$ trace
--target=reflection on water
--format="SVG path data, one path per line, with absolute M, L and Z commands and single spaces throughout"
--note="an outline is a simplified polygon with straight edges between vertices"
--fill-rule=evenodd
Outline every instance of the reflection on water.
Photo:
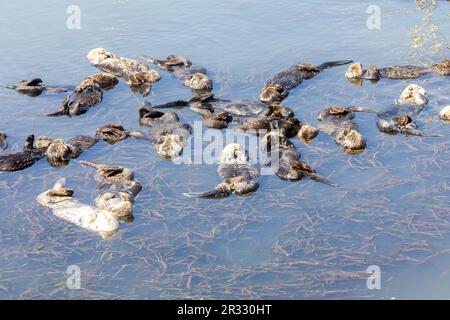
M 411 81 L 428 89 L 430 101 L 417 120 L 422 131 L 443 134 L 439 139 L 384 135 L 377 130 L 375 114 L 358 114 L 355 120 L 368 141 L 365 153 L 352 156 L 344 154 L 328 135 L 321 134 L 308 145 L 292 139 L 305 161 L 342 186 L 334 188 L 308 180 L 292 183 L 280 181 L 276 176 L 261 176 L 259 190 L 250 197 L 204 200 L 186 198 L 181 193 L 202 190 L 217 184 L 216 165 L 175 164 L 161 159 L 146 140 L 128 139 L 112 146 L 101 141 L 64 168 L 52 168 L 43 160 L 25 171 L 0 174 L 0 298 L 214 298 L 448 298 L 450 259 L 448 252 L 450 218 L 449 206 L 450 126 L 437 118 L 438 111 L 450 103 L 448 78 L 431 75 L 416 80 L 367 82 L 358 88 L 344 78 L 345 66 L 328 70 L 294 90 L 284 102 L 303 121 L 317 126 L 316 113 L 330 105 L 357 105 L 384 111 Z M 325 61 L 349 59 L 382 66 L 437 61 L 448 58 L 448 1 L 425 5 L 423 11 L 417 11 L 414 2 L 378 0 L 382 19 L 381 30 L 368 30 L 366 9 L 372 1 L 285 1 L 282 7 L 276 1 L 199 1 L 122 1 L 105 0 L 97 2 L 79 1 L 82 14 L 81 30 L 66 30 L 66 5 L 59 1 L 46 1 L 45 6 L 28 0 L 20 11 L 13 2 L 7 2 L 0 13 L 0 47 L 0 83 L 14 83 L 37 76 L 53 86 L 73 86 L 95 71 L 84 56 L 93 48 L 103 47 L 119 55 L 133 58 L 143 54 L 159 57 L 174 53 L 188 56 L 195 64 L 207 68 L 220 98 L 256 98 L 264 79 L 298 61 L 320 64 Z M 108 123 L 119 123 L 129 130 L 138 129 L 138 104 L 145 99 L 155 105 L 179 99 L 188 100 L 192 94 L 169 74 L 161 72 L 162 77 L 147 98 L 133 94 L 122 80 L 115 89 L 106 92 L 100 105 L 80 117 L 55 119 L 41 116 L 58 108 L 65 94 L 47 94 L 34 98 L 0 89 L 0 130 L 8 134 L 10 151 L 18 151 L 29 133 L 67 140 L 79 134 L 92 135 L 98 127 Z M 53 186 L 57 178 L 65 177 L 80 202 L 93 204 L 96 185 L 92 171 L 80 165 L 79 160 L 125 166 L 133 170 L 143 187 L 134 204 L 134 221 L 122 224 L 119 233 L 110 240 L 102 240 L 96 235 L 59 220 L 36 203 L 35 196 Z M 366 271 L 369 265 L 379 265 L 382 275 L 381 290 L 367 290 Z M 68 290 L 65 285 L 69 265 L 78 265 L 81 271 L 81 290 Z M 191 123 L 201 118 L 187 109 L 176 111 L 183 122 Z M 411 48 L 411 27 L 415 26 L 424 43 Z

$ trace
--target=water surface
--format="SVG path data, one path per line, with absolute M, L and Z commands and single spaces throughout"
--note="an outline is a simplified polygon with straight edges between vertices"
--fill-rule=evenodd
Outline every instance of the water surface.
M 449 298 L 450 286 L 449 228 L 450 224 L 449 143 L 450 125 L 437 119 L 438 111 L 450 103 L 450 86 L 448 78 L 429 76 L 412 81 L 382 81 L 357 87 L 344 78 L 345 67 L 328 70 L 292 91 L 285 104 L 293 109 L 299 118 L 314 125 L 317 112 L 330 105 L 361 105 L 378 110 L 388 107 L 408 84 L 417 83 L 429 91 L 430 102 L 418 119 L 421 130 L 441 134 L 442 138 L 422 138 L 384 135 L 377 131 L 374 114 L 357 114 L 360 131 L 368 138 L 368 147 L 362 155 L 344 155 L 330 137 L 322 134 L 308 146 L 293 138 L 303 158 L 322 174 L 340 183 L 339 189 L 306 180 L 293 183 L 279 181 L 275 176 L 262 176 L 259 191 L 248 198 L 231 197 L 216 201 L 194 200 L 181 196 L 186 191 L 208 190 L 217 183 L 215 165 L 177 165 L 160 159 L 148 142 L 130 139 L 112 146 L 102 142 L 83 154 L 79 159 L 130 167 L 145 187 L 136 200 L 134 222 L 122 225 L 119 233 L 112 240 L 103 240 L 98 236 L 59 220 L 35 203 L 35 196 L 52 186 L 59 177 L 65 177 L 81 201 L 93 203 L 93 170 L 72 161 L 68 167 L 57 169 L 50 167 L 45 160 L 22 172 L 0 174 L 0 297 L 6 299 L 127 298 L 333 298 Z M 103 47 L 121 56 L 136 57 L 142 54 L 161 57 L 174 53 L 184 55 L 208 70 L 218 95 L 231 98 L 256 98 L 265 78 L 299 61 L 318 64 L 330 60 L 353 59 L 366 65 L 427 64 L 449 57 L 449 2 L 443 1 L 360 1 L 225 1 L 76 1 L 81 10 L 81 30 L 68 30 L 66 9 L 72 1 L 28 1 L 2 3 L 0 15 L 0 83 L 13 83 L 38 75 L 51 85 L 75 85 L 95 70 L 84 57 L 92 48 Z M 0 90 L 0 130 L 8 133 L 11 150 L 18 151 L 29 133 L 67 139 L 79 134 L 91 134 L 102 124 L 117 122 L 128 128 L 139 128 L 137 110 L 143 98 L 132 93 L 122 81 L 118 87 L 105 93 L 103 103 L 83 116 L 75 118 L 48 118 L 39 114 L 57 110 L 64 95 L 48 95 L 32 98 L 4 89 Z M 155 104 L 190 97 L 190 92 L 171 76 L 161 71 L 162 80 L 156 84 L 148 100 Z M 365 269 L 371 265 L 380 266 L 382 274 L 382 290 L 367 290 Z M 83 273 L 81 290 L 68 290 L 65 285 L 68 265 L 78 265 Z M 381 30 L 369 30 L 366 25 L 368 5 L 378 5 L 381 10 Z M 200 117 L 182 109 L 179 116 L 189 124 Z

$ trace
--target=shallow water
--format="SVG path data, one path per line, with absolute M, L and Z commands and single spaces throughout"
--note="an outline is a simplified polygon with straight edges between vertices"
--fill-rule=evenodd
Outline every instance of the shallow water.
M 217 182 L 215 165 L 177 165 L 160 159 L 148 142 L 130 139 L 113 146 L 100 142 L 78 159 L 130 167 L 145 187 L 136 200 L 134 222 L 122 225 L 119 233 L 110 241 L 59 220 L 35 203 L 35 196 L 52 186 L 59 177 L 65 177 L 81 201 L 92 203 L 93 171 L 72 161 L 67 168 L 51 168 L 44 159 L 23 172 L 0 173 L 0 297 L 5 299 L 26 298 L 62 299 L 67 298 L 347 298 L 450 298 L 450 222 L 449 145 L 450 125 L 437 119 L 438 111 L 450 103 L 450 86 L 448 78 L 429 76 L 411 81 L 382 81 L 357 87 L 344 78 L 345 66 L 327 71 L 292 91 L 285 104 L 293 109 L 299 118 L 314 125 L 317 112 L 330 105 L 361 105 L 378 110 L 388 107 L 408 83 L 417 83 L 428 90 L 430 102 L 418 118 L 421 131 L 443 134 L 439 139 L 383 135 L 377 131 L 374 114 L 357 114 L 360 130 L 368 139 L 367 150 L 361 155 L 350 156 L 343 154 L 330 137 L 321 134 L 307 146 L 293 138 L 304 159 L 324 175 L 340 183 L 341 187 L 333 188 L 307 180 L 294 183 L 280 181 L 274 176 L 261 176 L 259 192 L 245 198 L 230 197 L 222 200 L 195 200 L 183 197 L 182 192 L 208 190 Z M 120 56 L 136 57 L 142 54 L 160 57 L 173 53 L 185 55 L 197 64 L 208 69 L 218 95 L 225 97 L 256 98 L 262 84 L 267 77 L 299 61 L 318 64 L 330 60 L 353 59 L 366 65 L 426 64 L 449 57 L 449 2 L 416 1 L 283 1 L 207 1 L 78 1 L 81 11 L 81 30 L 69 30 L 66 26 L 68 1 L 27 1 L 3 3 L 0 13 L 0 83 L 13 83 L 38 75 L 51 85 L 75 85 L 96 70 L 84 59 L 87 52 L 96 47 L 104 47 Z M 123 81 L 116 88 L 105 93 L 103 103 L 83 116 L 72 118 L 47 118 L 39 114 L 56 111 L 64 95 L 48 95 L 32 98 L 0 88 L 0 129 L 9 135 L 10 150 L 18 150 L 29 133 L 67 139 L 79 134 L 91 134 L 101 125 L 117 121 L 127 128 L 139 128 L 137 109 L 143 98 L 132 93 Z M 190 97 L 190 92 L 171 76 L 161 71 L 162 80 L 156 84 L 148 100 L 155 104 Z M 377 4 L 381 10 L 381 30 L 369 30 L 366 26 L 368 5 Z M 375 264 L 381 268 L 381 290 L 368 290 L 366 268 Z M 81 290 L 66 289 L 67 268 L 77 264 L 81 270 Z M 178 112 L 184 121 L 191 123 L 200 117 L 187 109 Z

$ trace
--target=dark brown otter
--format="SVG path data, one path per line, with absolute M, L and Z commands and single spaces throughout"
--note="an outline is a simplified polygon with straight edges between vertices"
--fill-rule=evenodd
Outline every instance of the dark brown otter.
M 246 196 L 258 190 L 259 184 L 257 180 L 260 175 L 260 172 L 257 166 L 249 161 L 247 154 L 241 148 L 239 144 L 234 143 L 226 146 L 222 152 L 219 161 L 219 165 L 217 170 L 219 177 L 223 179 L 223 182 L 217 185 L 214 190 L 206 192 L 196 193 L 185 193 L 183 194 L 190 197 L 205 198 L 225 198 L 233 193 L 239 196 Z
M 0 85 L 2 87 L 15 90 L 19 93 L 34 97 L 41 95 L 45 91 L 53 93 L 66 92 L 69 90 L 67 88 L 49 87 L 43 84 L 42 85 L 43 80 L 39 78 L 34 78 L 30 80 L 23 80 L 17 85 Z
M 40 151 L 35 148 L 34 143 L 35 137 L 32 135 L 28 136 L 24 146 L 23 151 L 15 153 L 9 154 L 0 154 L 0 171 L 17 171 L 25 169 L 31 166 L 44 157 L 44 156 Z
M 107 124 L 97 129 L 95 137 L 100 140 L 105 141 L 110 144 L 113 144 L 131 137 L 138 139 L 145 139 L 146 137 L 142 132 L 134 130 L 126 130 L 122 125 L 118 124 Z
M 67 96 L 64 100 L 58 112 L 47 114 L 47 116 L 69 116 L 69 117 L 82 115 L 102 102 L 103 98 L 103 89 L 110 89 L 116 86 L 119 80 L 113 75 L 106 73 L 98 73 L 88 77 L 77 86 L 71 95 Z
M 278 131 L 272 131 L 263 137 L 262 142 L 262 153 L 263 151 L 265 165 L 270 166 L 278 177 L 283 180 L 298 181 L 304 177 L 333 186 L 338 186 L 337 184 L 328 179 L 317 174 L 317 171 L 300 159 L 300 154 L 293 143 L 288 140 L 285 135 L 284 135 Z
M 53 140 L 47 137 L 43 136 L 37 138 L 36 146 L 37 150 L 46 156 L 49 164 L 54 167 L 63 167 L 68 165 L 69 161 L 78 157 L 86 150 L 90 148 L 95 145 L 98 141 L 98 139 L 88 136 L 81 135 L 71 139 L 66 142 L 60 139 Z
M 141 105 L 139 112 L 139 121 L 141 125 L 146 126 L 150 128 L 150 138 L 154 143 L 158 153 L 165 159 L 175 159 L 180 155 L 191 133 L 191 128 L 188 124 L 182 123 L 176 113 L 171 112 L 163 113 L 152 109 L 151 104 L 146 102 Z
M 327 62 L 320 65 L 316 66 L 310 64 L 300 63 L 280 72 L 266 80 L 263 87 L 260 92 L 259 99 L 263 102 L 269 104 L 276 102 L 280 102 L 288 96 L 290 91 L 300 85 L 303 81 L 314 77 L 324 70 L 332 67 L 339 66 L 351 63 L 350 59 L 345 61 L 341 61 Z

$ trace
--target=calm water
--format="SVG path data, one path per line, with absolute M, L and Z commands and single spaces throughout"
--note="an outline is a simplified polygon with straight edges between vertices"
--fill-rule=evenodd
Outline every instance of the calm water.
M 368 148 L 362 155 L 350 156 L 343 154 L 330 137 L 322 134 L 308 146 L 293 138 L 305 160 L 325 175 L 340 183 L 341 187 L 333 188 L 306 180 L 295 183 L 283 182 L 272 176 L 262 176 L 260 191 L 247 198 L 232 197 L 215 201 L 194 200 L 183 197 L 181 192 L 207 190 L 217 182 L 215 165 L 177 165 L 160 159 L 148 143 L 131 139 L 112 146 L 100 143 L 82 155 L 79 159 L 128 166 L 145 187 L 136 200 L 134 222 L 122 225 L 119 233 L 112 240 L 103 240 L 98 236 L 59 220 L 35 203 L 35 196 L 49 188 L 60 177 L 65 177 L 82 202 L 93 203 L 93 170 L 81 166 L 75 161 L 63 169 L 50 168 L 45 160 L 22 172 L 0 173 L 0 298 L 12 299 L 55 298 L 346 298 L 450 298 L 450 174 L 450 125 L 437 119 L 437 111 L 450 103 L 450 84 L 448 79 L 432 76 L 412 81 L 387 81 L 355 87 L 344 78 L 345 67 L 329 70 L 293 91 L 285 102 L 301 120 L 314 124 L 317 112 L 332 104 L 344 105 L 358 104 L 378 110 L 387 107 L 409 83 L 416 83 L 428 89 L 430 102 L 419 118 L 420 130 L 442 134 L 442 138 L 409 138 L 378 133 L 373 114 L 359 114 L 357 120 L 361 132 L 368 138 Z M 144 54 L 160 57 L 173 53 L 182 54 L 208 70 L 218 94 L 226 97 L 255 98 L 267 77 L 294 63 L 302 61 L 318 64 L 328 60 L 353 59 L 366 65 L 425 64 L 449 57 L 450 3 L 438 0 L 436 5 L 411 1 L 284 1 L 282 6 L 279 1 L 140 1 L 136 0 L 76 1 L 81 9 L 81 30 L 68 30 L 66 9 L 73 1 L 3 1 L 0 13 L 0 83 L 13 83 L 39 75 L 49 84 L 74 85 L 96 70 L 84 59 L 87 52 L 96 47 L 104 47 L 122 56 L 134 57 Z M 138 128 L 137 107 L 142 98 L 134 95 L 122 81 L 119 86 L 106 94 L 101 106 L 77 118 L 47 118 L 40 115 L 57 109 L 64 95 L 43 95 L 34 99 L 5 89 L 0 89 L 0 130 L 8 133 L 11 150 L 18 150 L 29 133 L 67 139 L 79 134 L 91 134 L 101 125 L 117 121 L 128 128 Z M 154 104 L 190 97 L 190 92 L 171 76 L 161 71 L 163 79 L 154 86 L 150 100 Z M 382 268 L 381 290 L 367 290 L 365 271 L 370 264 Z M 81 268 L 81 290 L 68 290 L 65 286 L 67 266 L 76 264 Z M 381 8 L 381 30 L 370 30 L 366 27 L 367 7 L 373 3 Z M 178 112 L 184 121 L 191 123 L 200 117 L 187 109 Z

